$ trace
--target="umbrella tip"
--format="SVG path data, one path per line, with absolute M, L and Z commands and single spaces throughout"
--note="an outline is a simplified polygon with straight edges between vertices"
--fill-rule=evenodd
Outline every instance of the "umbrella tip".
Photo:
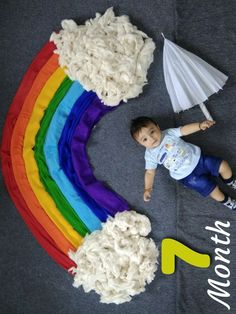
M 163 33 L 161 33 L 162 36 L 165 40 L 165 37 Z

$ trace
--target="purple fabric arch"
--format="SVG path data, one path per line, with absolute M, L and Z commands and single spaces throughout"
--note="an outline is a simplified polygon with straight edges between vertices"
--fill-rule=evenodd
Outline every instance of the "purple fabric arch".
M 67 119 L 62 132 L 60 139 L 58 143 L 58 150 L 60 165 L 66 175 L 71 182 L 75 189 L 78 194 L 83 200 L 91 209 L 98 218 L 104 223 L 107 219 L 108 214 L 105 208 L 103 208 L 96 203 L 86 192 L 83 188 L 77 176 L 72 162 L 71 151 L 71 141 L 76 127 L 80 121 L 80 119 L 86 109 L 89 107 L 96 96 L 96 94 L 92 92 L 88 92 L 84 91 L 82 95 L 78 98 L 73 107 Z
M 106 186 L 95 178 L 87 155 L 86 148 L 87 143 L 93 128 L 100 119 L 107 113 L 114 109 L 114 107 L 110 107 L 103 105 L 97 96 L 96 96 L 91 105 L 87 107 L 82 116 L 76 128 L 71 141 L 71 154 L 73 165 L 74 170 L 82 186 L 87 193 L 101 206 L 105 208 L 110 215 L 114 216 L 118 212 L 124 211 L 129 209 L 128 203 L 119 195 Z

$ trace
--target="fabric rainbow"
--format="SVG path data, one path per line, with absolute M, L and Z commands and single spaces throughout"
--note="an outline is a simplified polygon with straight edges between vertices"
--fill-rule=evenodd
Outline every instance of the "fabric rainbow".
M 57 263 L 67 270 L 75 264 L 68 256 L 68 251 L 77 249 L 83 242 L 83 237 L 88 233 L 101 228 L 101 222 L 105 222 L 109 215 L 114 216 L 117 212 L 130 209 L 128 203 L 119 195 L 105 186 L 94 177 L 86 152 L 86 145 L 94 125 L 107 113 L 115 109 L 103 105 L 94 92 L 86 92 L 78 82 L 72 82 L 58 65 L 58 56 L 53 53 L 56 48 L 53 43 L 49 42 L 40 51 L 29 67 L 14 98 L 6 118 L 1 147 L 2 171 L 8 191 L 23 219 L 40 244 Z

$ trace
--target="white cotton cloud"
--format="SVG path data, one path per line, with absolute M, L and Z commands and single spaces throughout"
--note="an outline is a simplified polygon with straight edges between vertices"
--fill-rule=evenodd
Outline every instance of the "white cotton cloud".
M 114 15 L 113 8 L 109 8 L 104 15 L 97 13 L 95 18 L 87 20 L 85 25 L 78 25 L 72 20 L 62 20 L 62 30 L 58 33 L 54 32 L 51 36 L 50 40 L 54 42 L 57 47 L 55 53 L 59 54 L 59 65 L 64 68 L 68 76 L 73 80 L 78 80 L 87 91 L 93 90 L 103 102 L 107 105 L 113 106 L 118 105 L 121 100 L 126 101 L 139 95 L 142 91 L 143 87 L 147 82 L 147 71 L 150 65 L 153 61 L 153 53 L 155 46 L 154 41 L 144 33 L 138 30 L 137 27 L 131 24 L 128 16 L 121 16 L 117 17 Z
M 102 224 L 102 230 L 95 231 L 89 235 L 85 237 L 83 245 L 75 252 L 69 252 L 70 257 L 78 266 L 71 269 L 75 276 L 73 286 L 76 287 L 83 286 L 85 292 L 89 292 L 93 290 L 100 295 L 100 301 L 103 303 L 114 303 L 118 304 L 130 301 L 131 297 L 144 291 L 146 283 L 150 283 L 154 278 L 154 274 L 157 269 L 157 258 L 159 254 L 157 247 L 152 239 L 144 238 L 151 232 L 151 227 L 149 219 L 145 216 L 133 211 L 126 211 L 121 213 L 117 213 L 114 218 L 110 217 L 107 222 Z

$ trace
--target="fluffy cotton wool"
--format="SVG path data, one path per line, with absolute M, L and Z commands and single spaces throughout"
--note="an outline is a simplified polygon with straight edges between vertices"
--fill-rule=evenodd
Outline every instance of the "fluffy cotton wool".
M 58 33 L 53 33 L 50 38 L 57 46 L 55 53 L 59 54 L 59 60 L 60 66 L 64 68 L 68 76 L 73 80 L 78 80 L 87 91 L 93 90 L 104 103 L 111 106 L 118 105 L 121 100 L 126 101 L 139 95 L 142 91 L 143 87 L 147 82 L 147 71 L 153 60 L 153 52 L 155 48 L 154 42 L 144 33 L 138 30 L 137 27 L 131 24 L 128 16 L 114 16 L 113 8 L 109 8 L 104 15 L 97 13 L 95 18 L 87 20 L 85 25 L 78 25 L 72 20 L 62 20 L 62 30 Z
M 95 231 L 89 235 L 85 237 L 83 245 L 75 252 L 70 251 L 68 256 L 78 265 L 70 270 L 75 274 L 73 286 L 76 287 L 83 286 L 85 293 L 93 290 L 100 295 L 100 301 L 103 303 L 114 303 L 118 304 L 130 301 L 132 296 L 144 291 L 146 283 L 150 283 L 154 278 L 154 274 L 157 269 L 157 258 L 159 254 L 157 247 L 152 239 L 144 238 L 151 232 L 151 227 L 149 219 L 145 216 L 133 211 L 126 211 L 121 213 L 117 213 L 114 218 L 109 217 L 106 223 L 102 223 L 102 230 Z

